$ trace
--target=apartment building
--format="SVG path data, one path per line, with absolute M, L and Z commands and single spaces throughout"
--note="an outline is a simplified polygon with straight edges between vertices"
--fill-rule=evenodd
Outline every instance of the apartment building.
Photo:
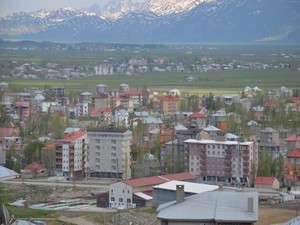
M 170 115 L 180 111 L 180 99 L 178 97 L 170 95 L 166 96 L 161 97 L 160 102 L 160 113 L 164 114 L 165 115 Z
M 201 140 L 189 139 L 184 142 L 185 146 L 184 148 L 185 152 L 185 170 L 199 177 L 203 182 L 212 183 L 234 183 L 249 184 L 253 183 L 254 178 L 253 169 L 255 164 L 257 169 L 258 155 L 258 148 L 255 142 L 222 141 L 208 140 Z
M 79 179 L 85 177 L 87 173 L 88 169 L 88 163 L 87 140 L 87 133 L 82 131 L 75 131 L 71 133 L 64 136 L 63 138 L 56 140 L 55 145 L 55 172 L 63 176 L 68 177 L 71 179 Z
M 126 129 L 118 129 L 108 128 L 104 129 L 98 128 L 90 128 L 87 130 L 89 142 L 90 166 L 90 177 L 109 178 L 119 178 L 124 180 L 131 178 L 131 170 L 130 168 L 131 164 L 130 155 L 131 151 L 130 147 L 132 138 L 132 132 Z

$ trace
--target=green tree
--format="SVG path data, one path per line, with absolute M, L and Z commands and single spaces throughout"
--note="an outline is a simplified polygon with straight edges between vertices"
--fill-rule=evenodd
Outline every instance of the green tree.
M 41 152 L 41 150 L 45 145 L 46 144 L 35 140 L 27 144 L 23 151 L 24 157 L 27 164 L 29 164 L 35 161 L 38 162 L 40 162 Z

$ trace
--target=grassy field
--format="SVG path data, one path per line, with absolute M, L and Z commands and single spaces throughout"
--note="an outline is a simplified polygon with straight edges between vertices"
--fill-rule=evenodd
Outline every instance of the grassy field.
M 284 86 L 290 88 L 299 88 L 300 80 L 300 72 L 289 69 L 279 69 L 277 70 L 249 71 L 224 71 L 212 72 L 193 74 L 196 80 L 192 82 L 188 82 L 184 79 L 190 74 L 182 73 L 155 73 L 135 74 L 130 76 L 120 75 L 80 78 L 72 78 L 69 80 L 53 80 L 37 79 L 33 80 L 19 79 L 1 79 L 1 81 L 6 81 L 12 89 L 21 90 L 28 87 L 37 87 L 42 88 L 46 85 L 55 86 L 65 86 L 67 92 L 73 91 L 77 92 L 88 91 L 95 91 L 98 84 L 103 84 L 113 88 L 118 88 L 121 83 L 128 83 L 131 89 L 142 89 L 145 87 L 159 92 L 163 92 L 174 88 L 178 89 L 182 92 L 187 92 L 195 94 L 205 94 L 211 92 L 215 94 L 222 93 L 237 93 L 241 91 L 247 86 L 253 87 L 256 86 L 264 90 L 275 89 Z
M 192 74 L 172 72 L 134 74 L 130 76 L 120 75 L 80 78 L 72 78 L 66 81 L 60 80 L 42 80 L 6 79 L 0 78 L 0 82 L 4 81 L 8 82 L 11 88 L 17 90 L 24 90 L 24 88 L 34 86 L 42 88 L 47 84 L 51 86 L 58 85 L 64 85 L 67 91 L 73 91 L 77 92 L 88 91 L 95 91 L 98 84 L 103 84 L 113 88 L 118 88 L 121 83 L 128 83 L 131 89 L 142 89 L 145 87 L 160 92 L 164 92 L 168 90 L 176 88 L 183 92 L 187 92 L 195 94 L 220 93 L 238 93 L 247 86 L 253 87 L 257 86 L 262 89 L 275 89 L 284 86 L 290 88 L 299 88 L 300 80 L 300 61 L 299 57 L 300 45 L 218 45 L 214 44 L 198 45 L 184 45 L 180 46 L 164 45 L 156 47 L 145 48 L 143 45 L 141 48 L 127 47 L 125 45 L 112 45 L 113 51 L 108 51 L 104 49 L 93 50 L 71 50 L 67 51 L 43 50 L 23 50 L 1 49 L 0 54 L 0 65 L 9 65 L 14 66 L 10 63 L 14 61 L 18 64 L 35 62 L 44 65 L 49 62 L 53 63 L 57 63 L 64 68 L 69 67 L 73 68 L 76 66 L 92 66 L 102 61 L 111 57 L 117 62 L 131 58 L 148 57 L 153 59 L 164 57 L 173 62 L 185 62 L 187 65 L 203 58 L 211 58 L 220 63 L 228 63 L 234 60 L 238 60 L 246 62 L 259 62 L 277 65 L 280 63 L 289 63 L 292 67 L 288 69 L 253 70 L 215 71 L 204 73 L 196 73 Z M 191 74 L 196 78 L 196 81 L 188 83 L 185 78 Z

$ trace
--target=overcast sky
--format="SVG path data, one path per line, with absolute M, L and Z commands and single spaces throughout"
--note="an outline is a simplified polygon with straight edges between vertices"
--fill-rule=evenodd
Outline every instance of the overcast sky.
M 94 4 L 94 3 L 98 3 L 100 5 L 110 0 L 0 0 L 0 16 L 2 17 L 12 13 L 13 12 L 18 12 L 23 11 L 28 12 L 35 11 L 41 9 L 54 9 L 66 7 L 72 7 L 76 9 L 88 8 Z

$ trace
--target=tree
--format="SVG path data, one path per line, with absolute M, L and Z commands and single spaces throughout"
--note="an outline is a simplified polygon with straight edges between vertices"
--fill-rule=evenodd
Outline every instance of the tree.
M 41 152 L 41 147 L 42 149 L 45 145 L 45 144 L 39 141 L 33 141 L 26 145 L 26 146 L 23 151 L 24 156 L 27 164 L 29 164 L 35 161 L 36 161 L 40 162 Z

